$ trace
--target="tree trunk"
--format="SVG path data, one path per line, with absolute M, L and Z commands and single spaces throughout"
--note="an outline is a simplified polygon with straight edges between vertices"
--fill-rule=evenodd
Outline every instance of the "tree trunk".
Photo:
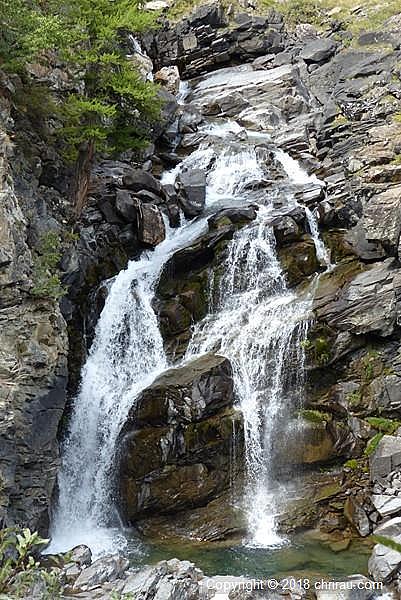
M 73 179 L 71 193 L 72 200 L 76 217 L 80 216 L 86 203 L 91 175 L 92 164 L 94 156 L 95 144 L 93 140 L 89 140 L 91 141 L 81 144 L 75 166 L 74 178 Z

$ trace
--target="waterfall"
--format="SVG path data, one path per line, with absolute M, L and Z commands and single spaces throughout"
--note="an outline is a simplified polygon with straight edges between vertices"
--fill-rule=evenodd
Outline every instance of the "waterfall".
M 271 461 L 274 455 L 275 434 L 283 420 L 288 416 L 288 406 L 298 405 L 301 388 L 303 353 L 301 341 L 305 338 L 310 305 L 309 299 L 301 300 L 288 290 L 281 267 L 276 255 L 274 237 L 270 225 L 271 211 L 270 207 L 260 206 L 256 222 L 240 230 L 234 237 L 230 245 L 227 258 L 222 270 L 224 274 L 216 291 L 214 303 L 209 314 L 196 328 L 187 353 L 187 358 L 214 350 L 229 358 L 233 367 L 235 388 L 241 410 L 244 416 L 247 478 L 247 487 L 245 495 L 252 544 L 258 546 L 269 546 L 281 542 L 274 525 L 279 490 L 274 478 L 274 466 Z M 298 359 L 295 372 L 290 363 L 295 351 Z
M 62 448 L 62 464 L 58 479 L 59 497 L 51 529 L 52 543 L 48 551 L 55 552 L 64 551 L 80 543 L 87 543 L 94 552 L 111 552 L 121 549 L 124 539 L 113 526 L 118 526 L 118 518 L 113 509 L 113 475 L 116 440 L 130 408 L 139 392 L 150 384 L 156 376 L 168 367 L 157 319 L 151 305 L 155 285 L 162 267 L 172 253 L 198 236 L 205 227 L 205 220 L 194 223 L 185 225 L 178 230 L 167 229 L 167 238 L 154 251 L 145 252 L 140 260 L 130 262 L 127 269 L 119 273 L 112 284 L 96 328 L 94 341 L 81 374 L 81 385 L 75 401 L 68 434 Z
M 245 130 L 233 120 L 222 124 L 213 123 L 205 129 L 205 141 L 176 167 L 163 175 L 162 184 L 173 184 L 182 169 L 203 169 L 207 172 L 206 206 L 205 216 L 183 224 L 176 231 L 167 227 L 167 238 L 153 251 L 145 251 L 138 261 L 133 261 L 109 284 L 109 292 L 97 325 L 94 340 L 81 374 L 80 389 L 75 399 L 69 428 L 62 450 L 62 465 L 58 480 L 59 496 L 51 528 L 51 552 L 63 551 L 79 543 L 88 543 L 95 555 L 121 550 L 125 542 L 115 509 L 113 468 L 115 464 L 115 447 L 120 430 L 137 395 L 168 367 L 162 338 L 152 304 L 156 284 L 164 264 L 175 251 L 191 243 L 207 229 L 207 216 L 220 207 L 258 205 L 257 219 L 236 232 L 228 246 L 225 263 L 215 270 L 210 291 L 210 312 L 195 328 L 185 359 L 210 351 L 216 351 L 230 359 L 233 367 L 235 390 L 244 417 L 247 481 L 245 500 L 252 545 L 267 546 L 281 543 L 275 523 L 282 495 L 274 463 L 275 443 L 285 443 L 286 420 L 290 411 L 299 405 L 302 394 L 304 353 L 302 341 L 306 336 L 311 304 L 311 296 L 300 297 L 288 289 L 276 251 L 271 221 L 275 215 L 274 200 L 279 193 L 283 205 L 281 212 L 299 205 L 294 196 L 293 187 L 311 184 L 311 179 L 290 156 L 278 150 L 276 155 L 288 176 L 288 181 L 275 186 L 269 174 L 270 152 L 256 145 L 261 136 Z M 319 259 L 324 266 L 329 266 L 329 257 L 320 236 L 315 215 L 303 206 Z M 181 89 L 183 97 L 189 93 L 186 86 Z M 234 443 L 231 456 L 237 455 Z

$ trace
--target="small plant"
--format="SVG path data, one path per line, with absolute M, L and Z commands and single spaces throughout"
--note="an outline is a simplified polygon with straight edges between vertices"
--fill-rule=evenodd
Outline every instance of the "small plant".
M 49 540 L 41 538 L 37 532 L 32 532 L 27 528 L 20 530 L 12 528 L 8 528 L 0 531 L 0 593 L 7 593 L 11 588 L 24 589 L 33 583 L 37 577 L 42 577 L 42 571 L 38 569 L 39 565 L 35 558 L 36 553 L 40 548 L 47 544 Z M 52 578 L 52 585 L 55 583 Z
M 330 414 L 316 410 L 312 409 L 302 409 L 299 414 L 307 421 L 315 423 L 323 423 L 327 422 L 331 420 Z
M 373 428 L 380 432 L 385 433 L 390 435 L 394 433 L 401 425 L 400 421 L 383 418 L 377 417 L 369 417 L 365 419 Z
M 383 433 L 377 433 L 368 443 L 365 449 L 364 454 L 366 456 L 370 456 L 373 454 L 384 435 Z
M 340 126 L 349 123 L 349 120 L 342 114 L 338 114 L 334 119 L 332 124 L 334 125 L 332 126 Z
M 367 353 L 361 360 L 361 367 L 362 371 L 361 374 L 363 382 L 366 384 L 370 383 L 376 375 L 375 371 L 381 364 L 379 357 L 380 357 L 380 353 L 375 350 L 371 349 Z
M 358 463 L 356 459 L 350 459 L 344 463 L 344 467 L 352 470 L 356 470 L 358 467 Z
M 384 536 L 378 535 L 373 535 L 372 538 L 374 542 L 380 544 L 393 550 L 397 552 L 401 553 L 401 544 L 391 539 Z
M 357 390 L 352 392 L 347 395 L 347 399 L 350 405 L 353 406 L 358 406 L 360 403 L 362 399 L 362 394 L 360 390 Z
M 63 296 L 66 292 L 66 288 L 61 284 L 58 266 L 61 257 L 60 242 L 59 235 L 55 232 L 51 231 L 41 236 L 38 246 L 38 254 L 34 260 L 32 277 L 34 285 L 30 292 L 35 296 L 42 297 L 49 297 L 57 300 Z

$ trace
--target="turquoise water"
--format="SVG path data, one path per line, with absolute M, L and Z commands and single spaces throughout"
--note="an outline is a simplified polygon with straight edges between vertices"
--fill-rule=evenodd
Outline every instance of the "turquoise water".
M 137 544 L 133 541 L 131 558 L 133 562 L 139 566 L 173 558 L 191 561 L 207 575 L 230 575 L 260 578 L 265 577 L 283 577 L 291 575 L 301 576 L 305 575 L 312 579 L 322 577 L 337 578 L 355 573 L 367 574 L 367 564 L 370 551 L 369 545 L 360 541 L 353 541 L 347 550 L 340 552 L 335 552 L 326 544 L 309 539 L 299 535 L 292 538 L 286 546 L 272 548 L 251 548 L 240 545 L 227 548 L 186 544 L 170 544 L 156 545 L 141 543 L 140 552 Z

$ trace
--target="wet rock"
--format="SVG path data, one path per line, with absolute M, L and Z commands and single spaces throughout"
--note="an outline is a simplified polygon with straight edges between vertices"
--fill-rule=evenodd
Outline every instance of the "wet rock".
M 334 458 L 337 454 L 335 446 L 335 441 L 329 430 L 329 417 L 322 414 L 321 416 L 316 412 L 316 420 L 312 420 L 302 419 L 291 427 L 291 434 L 282 452 L 278 451 L 278 462 L 284 464 L 311 465 L 317 463 L 324 463 L 329 461 Z
M 134 192 L 140 192 L 144 190 L 151 192 L 159 196 L 161 193 L 161 184 L 154 176 L 147 172 L 139 169 L 131 169 L 129 173 L 123 175 L 122 180 L 124 187 Z
M 139 206 L 138 219 L 138 239 L 144 244 L 154 247 L 164 240 L 165 236 L 165 227 L 162 214 L 157 206 L 150 204 L 142 204 Z
M 205 172 L 199 169 L 190 170 L 182 171 L 179 176 L 179 181 L 182 192 L 179 196 L 179 201 L 186 217 L 194 217 L 202 213 L 205 205 L 206 193 L 206 177 Z
M 70 561 L 76 563 L 80 566 L 89 566 L 92 561 L 92 553 L 89 547 L 84 545 L 80 545 L 73 548 L 69 554 Z
M 294 286 L 301 282 L 304 278 L 314 273 L 320 269 L 317 259 L 315 246 L 312 240 L 304 236 L 304 240 L 299 242 L 287 245 L 279 249 L 278 254 L 289 285 Z
M 288 216 L 281 217 L 276 217 L 271 223 L 274 229 L 274 232 L 277 243 L 279 245 L 299 240 L 302 232 L 300 227 L 292 217 Z
M 158 71 L 154 75 L 154 81 L 159 84 L 163 86 L 171 93 L 175 95 L 179 92 L 180 79 L 179 72 L 176 66 L 170 67 L 164 67 Z
M 362 537 L 368 536 L 371 532 L 371 523 L 367 512 L 365 508 L 364 498 L 349 496 L 346 501 L 344 507 L 344 514 L 347 519 L 357 530 Z
M 234 400 L 231 367 L 228 360 L 214 355 L 207 355 L 179 368 L 168 371 L 142 392 L 129 414 L 121 435 L 121 455 L 120 486 L 123 515 L 130 523 L 141 516 L 162 513 L 175 513 L 186 508 L 204 505 L 226 489 L 233 474 L 230 459 L 232 437 L 235 433 L 239 449 L 243 440 L 242 415 L 232 409 Z M 232 468 L 239 469 L 239 464 Z

